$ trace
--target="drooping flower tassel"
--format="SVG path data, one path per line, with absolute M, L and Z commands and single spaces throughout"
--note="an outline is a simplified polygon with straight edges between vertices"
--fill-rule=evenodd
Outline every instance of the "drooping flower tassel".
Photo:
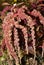
M 26 52 L 28 55 L 28 37 L 27 28 L 24 27 L 22 30 L 22 31 L 24 35 L 25 42 Z
M 15 59 L 16 65 L 19 65 L 19 62 L 18 62 L 18 56 L 16 55 L 16 52 L 14 51 L 14 47 L 12 46 L 13 43 L 11 44 L 11 29 L 13 25 L 13 20 L 12 19 L 10 20 L 9 18 L 11 17 L 8 18 L 10 22 L 9 23 L 7 19 L 8 15 L 3 22 L 4 38 L 5 38 L 5 42 L 8 52 Z M 5 21 L 7 21 L 5 22 Z M 11 23 L 10 23 L 11 22 Z M 12 25 L 11 25 L 12 24 Z
M 31 32 L 32 38 L 33 42 L 32 40 L 34 51 L 34 63 L 35 61 L 36 56 L 36 52 L 35 41 L 35 35 L 34 26 L 31 27 Z
M 36 17 L 39 17 L 40 21 L 40 23 L 44 25 L 44 18 L 40 12 L 35 9 L 31 12 L 31 16 L 32 15 Z
M 14 28 L 14 47 L 15 45 L 17 52 L 18 50 L 18 56 L 21 64 L 21 60 L 20 51 L 19 43 L 18 32 L 16 28 Z
M 31 30 L 31 34 L 32 38 L 33 42 L 32 40 L 34 52 L 34 59 L 33 63 L 35 63 L 36 53 L 35 41 L 35 33 L 34 29 L 35 21 L 34 22 L 30 16 L 28 18 L 27 25 L 30 26 Z
M 10 37 L 8 36 L 6 36 L 5 40 L 6 46 L 8 50 L 9 53 L 10 51 L 10 55 L 11 54 L 17 63 L 18 59 L 18 58 L 15 52 L 14 51 L 14 47 L 13 49 L 11 42 L 10 44 L 11 40 L 10 42 Z M 7 39 L 6 40 L 6 38 L 7 38 Z

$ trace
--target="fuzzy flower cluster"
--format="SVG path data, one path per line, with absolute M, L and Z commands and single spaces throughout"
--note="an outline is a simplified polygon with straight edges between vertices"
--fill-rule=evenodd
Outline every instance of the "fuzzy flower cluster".
M 41 25 L 44 26 L 44 18 L 41 13 L 35 9 L 33 11 L 30 12 L 30 11 L 27 11 L 28 10 L 28 8 L 24 6 L 22 6 L 21 8 L 18 8 L 17 7 L 14 9 L 14 11 L 12 11 L 7 14 L 7 16 L 4 18 L 2 26 L 3 27 L 3 32 L 4 32 L 3 38 L 4 37 L 4 41 L 3 44 L 5 44 L 8 51 L 8 54 L 10 54 L 13 58 L 15 60 L 16 63 L 16 65 L 19 65 L 19 61 L 21 65 L 21 55 L 20 53 L 22 49 L 23 53 L 28 55 L 31 52 L 29 51 L 30 48 L 29 48 L 30 46 L 29 45 L 31 45 L 32 49 L 34 53 L 33 54 L 34 55 L 34 62 L 36 57 L 36 39 L 37 38 L 35 34 L 36 34 L 34 29 L 35 29 L 35 26 L 38 26 L 40 24 Z M 31 35 L 31 41 L 29 41 L 30 39 L 29 35 Z M 39 21 L 37 21 L 37 19 L 36 19 L 37 17 L 39 18 Z M 35 18 L 33 19 L 33 17 Z M 40 23 L 38 24 L 38 22 Z M 30 31 L 32 32 L 30 33 Z M 29 29 L 31 29 L 29 30 Z M 39 21 L 40 21 L 40 22 Z M 32 45 L 31 44 L 32 44 Z

